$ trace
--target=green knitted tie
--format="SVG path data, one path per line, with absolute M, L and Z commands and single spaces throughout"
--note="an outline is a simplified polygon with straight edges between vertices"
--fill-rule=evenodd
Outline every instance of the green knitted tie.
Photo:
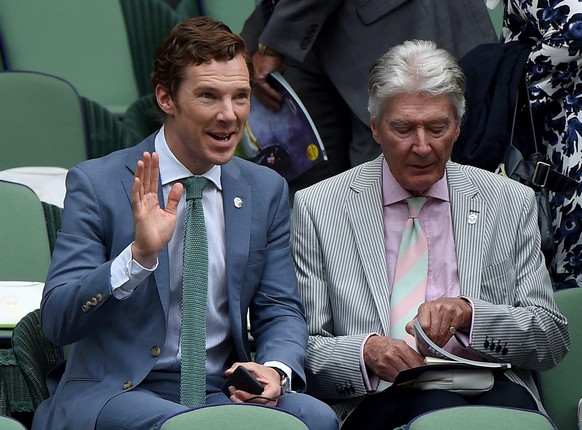
M 181 404 L 188 407 L 193 407 L 205 404 L 206 382 L 205 362 L 206 358 L 206 310 L 208 279 L 208 248 L 202 201 L 202 194 L 209 181 L 204 177 L 190 177 L 183 181 L 186 191 L 186 211 L 184 233 L 183 258 L 183 268 L 181 352 L 181 381 L 180 394 Z

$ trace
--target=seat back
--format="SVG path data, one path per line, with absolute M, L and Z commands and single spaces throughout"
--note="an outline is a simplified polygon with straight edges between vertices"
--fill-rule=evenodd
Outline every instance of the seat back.
M 188 429 L 223 430 L 255 430 L 259 429 L 280 430 L 308 430 L 306 424 L 295 416 L 280 409 L 260 405 L 240 404 L 233 404 L 211 405 L 179 413 L 170 417 L 159 423 L 156 429 L 161 430 L 184 430 Z
M 33 72 L 19 72 L 5 71 L 0 73 L 0 146 L 1 155 L 0 160 L 0 170 L 16 167 L 29 166 L 52 166 L 68 168 L 87 158 L 86 137 L 83 113 L 77 92 L 68 82 L 54 76 Z
M 243 27 L 245 21 L 251 14 L 255 7 L 255 0 L 198 0 L 199 8 L 202 14 L 219 20 L 228 25 L 234 33 L 240 33 Z
M 1 416 L 0 414 L 0 429 L 3 430 L 26 430 L 26 427 L 21 423 L 15 419 L 7 416 Z
M 557 430 L 549 418 L 540 412 L 511 408 L 487 406 L 461 406 L 459 407 L 445 408 L 423 414 L 415 418 L 408 424 L 400 429 L 413 430 L 488 430 L 492 429 L 511 430 L 519 429 L 538 430 Z
M 0 0 L 0 31 L 3 33 L 6 67 L 14 70 L 32 70 L 52 74 L 63 78 L 72 83 L 81 95 L 97 102 L 115 113 L 122 113 L 129 104 L 138 98 L 138 92 L 124 19 L 119 0 L 17 0 Z
M 33 406 L 36 409 L 41 402 L 49 397 L 49 393 L 46 380 L 49 371 L 64 361 L 64 354 L 63 349 L 56 346 L 45 337 L 42 331 L 40 320 L 40 310 L 36 309 L 26 315 L 18 322 L 14 328 L 12 336 L 12 347 L 16 362 L 21 371 L 26 384 L 28 388 Z
M 29 281 L 44 282 L 50 265 L 50 250 L 46 224 L 42 205 L 38 197 L 31 189 L 24 185 L 10 182 L 0 181 L 0 242 L 2 246 L 2 256 L 0 260 L 0 281 Z
M 540 379 L 544 406 L 549 415 L 560 430 L 577 430 L 578 421 L 577 416 L 578 403 L 582 396 L 582 372 L 580 368 L 582 361 L 582 315 L 580 309 L 582 309 L 582 288 L 572 288 L 558 291 L 554 294 L 555 300 L 561 312 L 568 320 L 571 344 L 571 349 L 559 364 L 551 369 L 540 373 Z

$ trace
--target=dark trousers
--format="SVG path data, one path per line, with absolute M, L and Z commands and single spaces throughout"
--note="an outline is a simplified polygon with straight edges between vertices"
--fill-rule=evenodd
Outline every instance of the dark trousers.
M 391 387 L 380 393 L 367 396 L 350 415 L 342 425 L 341 430 L 391 430 L 397 427 L 404 425 L 417 416 L 433 410 L 457 406 L 470 405 L 504 406 L 538 411 L 535 400 L 524 387 L 508 380 L 504 375 L 496 377 L 495 383 L 492 389 L 480 395 L 472 397 L 467 397 L 444 390 L 430 390 L 424 391 L 407 388 Z

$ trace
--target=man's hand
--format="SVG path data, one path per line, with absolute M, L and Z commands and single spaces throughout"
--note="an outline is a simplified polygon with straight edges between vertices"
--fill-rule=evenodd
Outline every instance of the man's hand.
M 171 189 L 166 207 L 162 209 L 159 204 L 158 194 L 159 172 L 159 156 L 155 153 L 144 152 L 142 160 L 138 161 L 132 192 L 132 201 L 135 229 L 135 240 L 132 246 L 132 256 L 141 266 L 149 268 L 155 265 L 156 258 L 172 237 L 176 224 L 178 202 L 183 192 L 183 185 L 177 182 Z
M 284 58 L 265 55 L 257 51 L 253 56 L 253 64 L 255 71 L 255 77 L 253 83 L 253 91 L 258 100 L 267 108 L 273 111 L 278 111 L 280 108 L 282 100 L 281 94 L 270 85 L 267 81 L 269 74 L 275 71 L 281 72 L 283 70 L 284 62 Z
M 230 399 L 236 403 L 254 403 L 272 406 L 276 406 L 278 398 L 281 394 L 281 385 L 280 387 L 281 376 L 277 371 L 270 367 L 264 366 L 254 362 L 235 362 L 225 373 L 226 377 L 230 376 L 238 366 L 243 365 L 258 381 L 264 385 L 264 390 L 259 396 L 240 390 L 238 390 L 234 387 L 228 387 L 231 394 Z
M 426 302 L 420 305 L 416 318 L 425 332 L 431 340 L 439 346 L 444 346 L 450 339 L 454 335 L 455 331 L 461 329 L 469 331 L 471 327 L 472 315 L 472 307 L 466 299 L 458 298 L 441 298 L 430 302 Z M 407 324 L 406 329 L 408 333 L 413 334 L 413 320 Z
M 378 335 L 374 335 L 369 337 L 364 346 L 364 360 L 367 367 L 379 377 L 384 380 L 392 382 L 400 371 L 410 368 L 424 365 L 423 358 L 403 340 Z

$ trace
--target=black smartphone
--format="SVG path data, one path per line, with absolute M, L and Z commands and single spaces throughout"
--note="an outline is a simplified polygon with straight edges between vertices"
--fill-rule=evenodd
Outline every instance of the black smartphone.
M 258 395 L 262 393 L 265 387 L 242 365 L 237 367 L 233 373 L 228 377 L 222 388 L 222 392 L 228 397 L 230 397 L 230 393 L 228 389 L 229 386 L 234 386 L 236 389 L 245 391 L 249 393 Z

